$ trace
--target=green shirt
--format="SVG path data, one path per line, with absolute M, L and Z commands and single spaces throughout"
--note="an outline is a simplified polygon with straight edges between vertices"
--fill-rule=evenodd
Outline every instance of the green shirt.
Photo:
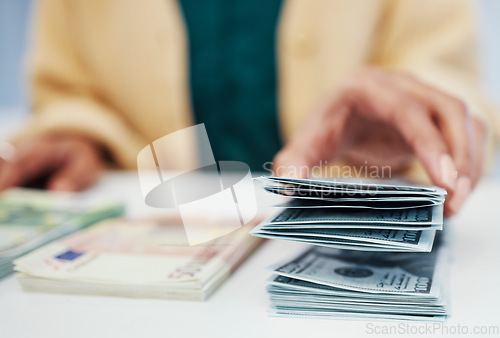
M 231 0 L 180 0 L 187 26 L 190 58 L 189 62 L 191 93 L 195 118 L 196 122 L 205 124 L 216 160 L 234 160 L 246 162 L 252 170 L 262 171 L 264 163 L 272 160 L 277 151 L 281 148 L 281 138 L 278 130 L 277 111 L 276 30 L 281 1 L 277 0 L 253 0 L 249 1 Z

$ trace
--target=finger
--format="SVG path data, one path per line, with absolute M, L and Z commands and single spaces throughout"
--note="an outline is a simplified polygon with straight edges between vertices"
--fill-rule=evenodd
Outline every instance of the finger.
M 457 179 L 456 186 L 454 193 L 451 196 L 445 203 L 445 216 L 448 217 L 452 216 L 458 212 L 462 206 L 469 195 L 472 189 L 472 185 L 471 180 L 468 176 L 463 176 Z
M 61 160 L 61 153 L 48 147 L 45 143 L 29 142 L 30 143 L 25 143 L 20 146 L 12 161 L 3 163 L 0 173 L 0 191 L 8 188 L 25 184 L 36 178 L 41 176 L 49 172 L 55 168 Z
M 394 122 L 396 127 L 413 150 L 423 165 L 434 184 L 450 190 L 454 189 L 456 174 L 456 169 L 450 156 L 445 142 L 426 108 L 415 102 L 406 104 L 405 113 L 401 112 L 395 113 Z
M 468 112 L 466 105 L 460 100 L 422 82 L 417 79 L 407 75 L 393 77 L 399 83 L 407 90 L 420 99 L 420 101 L 427 105 L 433 116 L 446 142 L 458 172 L 459 176 L 470 176 L 473 165 L 472 156 L 473 149 L 471 140 L 472 134 L 472 120 Z
M 452 216 L 458 212 L 465 202 L 468 196 L 479 180 L 482 174 L 483 169 L 486 144 L 486 137 L 487 133 L 485 124 L 477 118 L 473 118 L 472 122 L 473 126 L 473 134 L 472 141 L 473 145 L 472 168 L 469 176 L 462 176 L 457 181 L 456 189 L 449 199 L 447 199 L 445 207 L 445 216 L 448 217 Z
M 454 189 L 456 174 L 456 168 L 451 158 L 447 145 L 435 123 L 427 106 L 423 104 L 411 94 L 400 88 L 392 81 L 377 81 L 366 87 L 367 89 L 357 91 L 357 95 L 351 96 L 353 100 L 352 104 L 355 110 L 380 119 L 396 128 L 420 160 L 434 184 L 450 190 Z
M 85 154 L 79 153 L 68 157 L 64 163 L 52 176 L 48 181 L 47 188 L 51 190 L 66 191 L 80 191 L 85 189 L 92 185 L 96 181 L 101 170 L 100 161 L 91 154 Z
M 342 100 L 332 99 L 328 99 L 321 105 L 317 109 L 296 134 L 293 138 L 276 156 L 274 160 L 273 169 L 274 174 L 278 176 L 304 178 L 311 176 L 310 169 L 322 160 L 332 160 L 339 151 L 341 141 L 348 118 L 349 114 L 349 109 Z

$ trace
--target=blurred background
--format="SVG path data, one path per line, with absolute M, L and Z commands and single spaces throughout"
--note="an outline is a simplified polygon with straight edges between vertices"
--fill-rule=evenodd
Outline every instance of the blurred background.
M 37 0 L 0 0 L 0 135 L 4 136 L 27 115 L 27 101 L 25 55 L 30 30 L 29 28 L 32 4 Z M 497 36 L 500 31 L 500 0 L 476 0 L 480 26 L 481 58 L 482 74 L 485 86 L 496 103 L 500 104 L 500 41 Z
M 26 114 L 26 99 L 25 56 L 32 4 L 37 0 L 0 0 L 0 116 L 3 120 L 8 113 Z M 481 34 L 481 54 L 483 77 L 485 86 L 498 104 L 500 100 L 500 41 L 497 36 L 500 31 L 500 0 L 476 0 L 479 18 Z

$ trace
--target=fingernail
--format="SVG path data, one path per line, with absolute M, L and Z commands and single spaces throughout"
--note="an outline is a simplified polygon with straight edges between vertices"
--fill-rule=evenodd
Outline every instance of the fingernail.
M 452 199 L 450 202 L 450 207 L 454 212 L 458 212 L 468 196 L 470 194 L 471 190 L 471 182 L 470 178 L 466 177 L 461 177 L 457 180 L 456 187 L 456 188 L 453 194 Z
M 453 191 L 455 188 L 458 173 L 455 165 L 451 157 L 447 154 L 443 154 L 440 158 L 440 170 L 441 180 L 446 188 Z

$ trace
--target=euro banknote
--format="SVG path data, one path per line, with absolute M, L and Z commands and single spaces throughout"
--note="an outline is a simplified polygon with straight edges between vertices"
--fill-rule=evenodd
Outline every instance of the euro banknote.
M 122 215 L 124 210 L 123 204 L 116 202 L 82 198 L 78 195 L 57 193 L 26 189 L 12 189 L 0 193 L 0 277 L 12 273 L 12 260 L 44 244 L 101 220 Z
M 17 276 L 24 290 L 34 291 L 129 297 L 147 297 L 189 300 L 205 300 L 257 246 L 262 240 L 248 235 L 249 227 L 243 227 L 227 235 L 196 246 L 190 246 L 184 242 L 186 236 L 181 220 L 174 217 L 164 217 L 146 220 L 137 220 L 115 219 L 102 222 L 79 232 L 53 242 L 15 261 L 15 269 L 19 272 Z

